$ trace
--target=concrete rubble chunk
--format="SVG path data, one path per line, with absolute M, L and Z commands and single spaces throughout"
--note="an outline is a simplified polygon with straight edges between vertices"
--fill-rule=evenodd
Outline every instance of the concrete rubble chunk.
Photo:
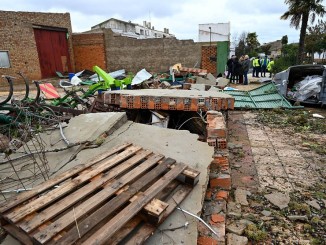
M 239 188 L 238 187 L 235 191 L 234 196 L 235 194 L 235 199 L 236 203 L 238 203 L 244 206 L 248 206 L 249 204 L 247 200 L 247 191 L 243 189 Z
M 234 202 L 228 202 L 227 207 L 227 214 L 231 216 L 241 217 L 241 205 Z
M 248 238 L 243 236 L 239 236 L 235 234 L 229 233 L 227 235 L 227 244 L 230 245 L 247 245 L 248 243 Z
M 261 213 L 265 216 L 267 217 L 271 215 L 271 212 L 266 210 L 263 210 Z
M 240 236 L 241 235 L 243 234 L 245 229 L 246 229 L 247 225 L 239 222 L 234 222 L 229 225 L 227 225 L 226 229 L 227 231 L 235 234 Z
M 229 83 L 230 82 L 229 79 L 223 78 L 224 77 L 220 77 L 216 79 L 216 80 L 218 87 L 222 88 L 226 87 Z
M 290 198 L 288 194 L 286 194 L 279 192 L 272 192 L 274 193 L 264 195 L 265 198 L 274 205 L 281 209 L 287 208 L 290 201 Z
M 196 84 L 203 84 L 212 85 L 216 85 L 215 77 L 211 74 L 210 73 L 210 77 L 208 73 L 207 78 L 197 77 L 196 78 Z
M 210 73 L 208 73 L 206 77 L 210 82 L 215 84 L 216 86 L 216 78 L 214 77 L 215 76 Z
M 317 201 L 316 200 L 312 200 L 310 201 L 306 201 L 307 204 L 314 208 L 318 210 L 322 209 L 321 208 Z
M 308 221 L 308 217 L 305 215 L 290 215 L 286 217 L 288 217 L 288 219 L 290 219 L 292 221 L 297 221 L 295 220 L 304 221 Z

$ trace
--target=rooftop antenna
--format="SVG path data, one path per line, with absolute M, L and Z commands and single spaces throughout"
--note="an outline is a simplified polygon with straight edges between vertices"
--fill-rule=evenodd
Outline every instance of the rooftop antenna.
M 151 24 L 151 13 L 149 9 L 149 21 Z

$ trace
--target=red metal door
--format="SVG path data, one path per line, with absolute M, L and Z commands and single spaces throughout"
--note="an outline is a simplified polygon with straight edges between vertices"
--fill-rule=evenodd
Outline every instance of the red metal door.
M 66 36 L 66 32 L 62 31 L 55 31 L 51 30 L 39 29 L 35 28 L 34 33 L 37 47 L 41 70 L 42 78 L 46 78 L 56 76 L 55 71 L 66 72 L 71 71 L 70 59 L 68 49 L 67 39 Z

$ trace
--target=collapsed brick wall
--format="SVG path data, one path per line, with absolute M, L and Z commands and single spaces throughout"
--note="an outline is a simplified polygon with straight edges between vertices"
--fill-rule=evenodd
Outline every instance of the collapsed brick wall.
M 169 67 L 174 64 L 179 63 L 186 67 L 194 67 L 197 63 L 197 68 L 200 64 L 201 58 L 201 44 L 196 43 L 192 40 L 180 40 L 167 38 L 145 39 L 135 39 L 116 35 L 110 30 L 104 30 L 107 62 L 107 69 L 110 71 L 121 69 L 125 69 L 134 73 L 144 68 L 149 71 L 157 72 L 164 71 L 168 71 Z
M 106 57 L 105 53 L 104 34 L 102 33 L 88 33 L 86 34 L 73 34 L 72 39 L 75 58 L 75 67 L 76 71 L 80 71 L 85 69 L 92 70 L 93 65 L 96 65 L 102 68 L 106 69 Z
M 202 51 L 201 61 L 202 69 L 206 69 L 208 72 L 213 74 L 216 75 L 217 71 L 216 59 L 215 61 L 211 58 L 216 58 L 217 56 L 217 47 L 215 46 L 202 46 Z
M 5 51 L 9 51 L 9 54 L 11 66 L 10 68 L 0 68 L 0 75 L 6 75 L 17 76 L 16 72 L 21 71 L 30 79 L 37 80 L 41 78 L 41 73 L 37 49 L 33 29 L 33 25 L 51 26 L 52 27 L 67 28 L 70 36 L 71 36 L 72 32 L 70 17 L 70 13 L 51 13 L 29 12 L 0 11 L 0 50 Z M 72 69 L 74 69 L 74 62 L 71 38 L 69 38 L 68 42 L 70 58 Z

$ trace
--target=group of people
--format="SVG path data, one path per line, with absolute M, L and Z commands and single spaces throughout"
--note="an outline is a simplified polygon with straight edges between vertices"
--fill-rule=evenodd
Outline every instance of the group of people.
M 226 78 L 230 79 L 231 83 L 237 83 L 241 84 L 248 85 L 248 74 L 250 66 L 251 63 L 248 55 L 244 55 L 239 58 L 237 56 L 233 55 L 232 56 L 227 62 L 228 72 Z M 253 77 L 259 77 L 259 72 L 261 75 L 261 77 L 266 77 L 266 71 L 270 71 L 270 76 L 271 78 L 271 73 L 272 67 L 274 64 L 273 58 L 269 58 L 266 56 L 262 58 L 257 57 L 253 59 L 252 63 L 253 71 Z
M 273 58 L 270 58 L 270 59 L 266 56 L 262 58 L 257 57 L 253 59 L 253 72 L 252 76 L 255 77 L 259 77 L 259 72 L 261 75 L 261 77 L 266 77 L 266 71 L 269 71 L 270 75 L 269 77 L 271 77 L 271 71 L 274 64 L 274 62 Z

